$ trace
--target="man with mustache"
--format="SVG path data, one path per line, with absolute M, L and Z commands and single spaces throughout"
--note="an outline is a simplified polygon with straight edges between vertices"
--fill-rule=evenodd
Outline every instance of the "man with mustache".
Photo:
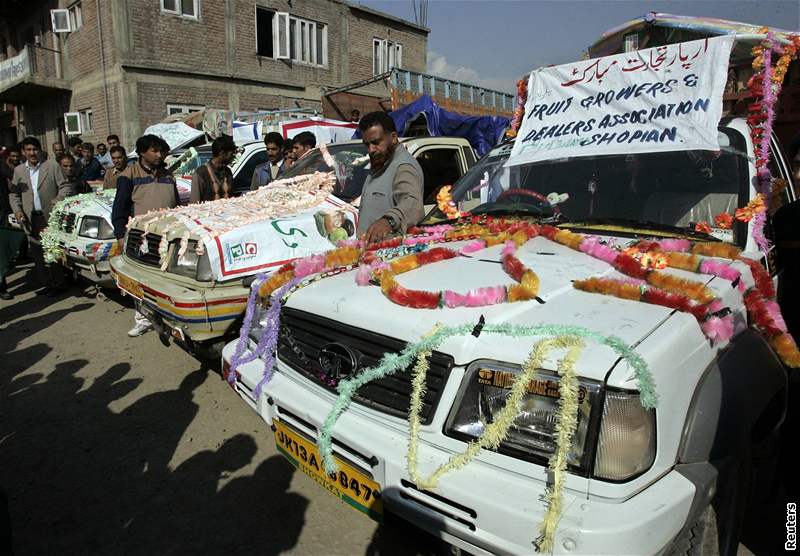
M 364 184 L 359 212 L 358 235 L 369 243 L 380 241 L 392 234 L 404 234 L 408 228 L 417 224 L 424 217 L 423 198 L 423 173 L 419 164 L 399 142 L 394 121 L 386 112 L 373 112 L 364 116 L 359 123 L 363 143 L 367 147 L 370 160 L 370 174 Z

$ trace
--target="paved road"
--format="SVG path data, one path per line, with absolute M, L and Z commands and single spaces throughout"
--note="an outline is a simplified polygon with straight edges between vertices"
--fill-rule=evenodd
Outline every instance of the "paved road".
M 25 283 L 27 268 L 9 276 L 9 287 L 16 297 L 12 302 L 0 301 L 0 484 L 8 493 L 16 554 L 275 554 L 291 552 L 303 554 L 430 554 L 437 548 L 437 542 L 404 524 L 379 526 L 325 492 L 276 453 L 271 432 L 260 418 L 239 399 L 219 377 L 177 347 L 164 347 L 153 332 L 132 340 L 125 334 L 134 321 L 128 300 L 115 295 L 108 299 L 95 298 L 78 286 L 59 299 L 45 299 L 34 296 Z

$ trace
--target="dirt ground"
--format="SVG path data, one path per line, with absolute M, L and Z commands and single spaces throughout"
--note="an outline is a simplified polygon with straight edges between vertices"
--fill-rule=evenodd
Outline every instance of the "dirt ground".
M 80 284 L 58 298 L 35 297 L 28 278 L 29 264 L 7 277 L 14 301 L 0 301 L 0 554 L 4 554 L 2 534 L 2 490 L 7 493 L 15 554 L 235 554 L 384 555 L 440 554 L 447 551 L 438 540 L 390 516 L 380 526 L 328 494 L 278 455 L 269 427 L 223 382 L 216 368 L 209 369 L 176 346 L 165 347 L 153 332 L 132 340 L 125 333 L 134 323 L 130 300 L 114 292 L 96 298 L 89 287 Z M 773 553 L 754 544 L 740 545 L 738 556 Z M 780 526 L 767 536 L 775 540 L 781 535 Z M 769 518 L 770 530 L 782 523 Z
M 134 324 L 130 301 L 112 293 L 108 298 L 92 297 L 89 288 L 77 287 L 56 299 L 35 296 L 27 282 L 27 266 L 8 277 L 14 301 L 0 301 L 0 487 L 7 492 L 15 554 L 282 554 L 429 554 L 440 548 L 436 540 L 400 522 L 380 526 L 328 494 L 277 454 L 272 435 L 265 423 L 235 395 L 215 370 L 209 371 L 178 347 L 164 347 L 153 332 L 132 340 L 125 333 Z

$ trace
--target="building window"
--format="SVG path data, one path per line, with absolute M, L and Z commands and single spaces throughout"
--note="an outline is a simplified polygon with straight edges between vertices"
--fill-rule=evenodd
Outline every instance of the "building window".
M 631 34 L 624 37 L 624 52 L 633 52 L 638 50 L 639 46 L 639 38 L 638 34 Z
M 199 18 L 199 0 L 161 0 L 161 11 L 167 13 L 175 14 L 186 18 L 197 19 Z
M 257 7 L 256 14 L 257 54 L 278 59 L 286 59 L 305 64 L 319 66 L 327 66 L 327 25 L 320 23 L 295 17 L 285 12 L 275 12 Z
M 203 111 L 206 106 L 198 105 L 170 104 L 167 104 L 167 115 L 169 116 L 177 114 L 190 114 L 188 113 Z
M 78 112 L 80 121 L 80 129 L 82 133 L 88 133 L 93 131 L 93 114 L 91 109 L 87 109 L 85 110 L 81 110 Z
M 68 8 L 70 27 L 72 31 L 78 31 L 82 26 L 82 16 L 81 3 L 77 2 Z
M 275 16 L 275 12 L 256 5 L 256 46 L 258 55 L 273 58 L 274 49 L 273 24 Z
M 378 75 L 386 72 L 393 68 L 402 66 L 402 52 L 403 48 L 401 43 L 399 43 L 383 39 L 373 38 L 373 75 Z

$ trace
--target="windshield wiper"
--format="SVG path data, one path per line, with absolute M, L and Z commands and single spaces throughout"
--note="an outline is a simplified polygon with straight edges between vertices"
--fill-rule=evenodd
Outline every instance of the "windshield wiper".
M 645 230 L 670 234 L 674 236 L 685 236 L 706 241 L 722 241 L 719 239 L 706 233 L 678 226 L 659 223 L 648 221 L 619 218 L 590 218 L 581 220 L 565 222 L 558 224 L 559 227 L 576 228 L 590 228 L 598 226 L 615 226 Z

